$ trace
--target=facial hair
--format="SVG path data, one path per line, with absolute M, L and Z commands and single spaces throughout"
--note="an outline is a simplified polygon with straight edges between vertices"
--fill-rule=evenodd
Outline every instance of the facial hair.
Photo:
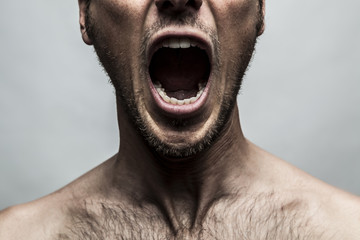
M 102 65 L 110 78 L 110 82 L 114 85 L 118 105 L 119 103 L 125 111 L 130 121 L 149 147 L 150 151 L 157 155 L 170 159 L 179 159 L 192 157 L 207 150 L 218 139 L 229 120 L 235 105 L 238 93 L 241 87 L 242 80 L 252 56 L 256 43 L 256 37 L 246 40 L 246 42 L 240 43 L 242 51 L 236 60 L 237 64 L 236 67 L 230 75 L 232 79 L 226 80 L 233 83 L 230 90 L 227 94 L 222 96 L 222 101 L 219 113 L 215 122 L 210 128 L 202 139 L 195 143 L 191 144 L 184 143 L 181 147 L 169 144 L 161 140 L 154 132 L 140 112 L 135 97 L 133 86 L 126 85 L 122 79 L 131 78 L 129 82 L 133 82 L 131 71 L 131 67 L 120 63 L 120 61 L 110 49 L 105 37 L 88 11 L 86 18 L 86 27 L 88 36 L 93 42 L 94 48 L 98 56 L 99 61 Z M 173 25 L 186 26 L 192 26 L 197 28 L 204 32 L 208 33 L 215 48 L 215 56 L 218 56 L 220 50 L 218 42 L 215 34 L 201 24 L 197 23 L 195 18 L 191 16 L 182 16 L 182 18 L 169 19 L 165 21 L 161 21 L 153 26 L 145 33 L 142 41 L 140 59 L 141 64 L 140 75 L 145 80 L 148 72 L 146 61 L 146 45 L 150 37 L 159 30 L 169 25 Z M 184 119 L 174 119 L 168 118 L 170 125 L 175 129 L 180 129 L 185 126 L 191 124 L 191 121 Z M 215 79 L 220 76 L 220 63 L 218 58 L 216 57 L 212 69 Z

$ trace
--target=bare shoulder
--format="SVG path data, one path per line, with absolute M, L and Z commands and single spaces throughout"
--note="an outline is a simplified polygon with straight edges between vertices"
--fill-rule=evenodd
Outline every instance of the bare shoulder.
M 24 218 L 21 213 L 20 207 L 10 207 L 1 211 L 0 212 L 0 240 L 7 239 L 11 240 L 14 239 L 24 239 L 19 236 L 20 234 L 15 232 L 18 228 L 19 230 L 19 220 L 24 219 Z
M 264 185 L 267 191 L 274 192 L 274 198 L 270 201 L 278 203 L 279 211 L 283 214 L 305 219 L 301 224 L 310 226 L 310 229 L 323 229 L 327 237 L 324 239 L 360 239 L 360 199 L 359 197 L 330 185 L 310 175 L 290 164 L 255 146 L 256 158 L 258 162 L 256 170 L 259 175 L 261 180 L 255 185 L 255 189 L 262 189 Z
M 312 189 L 305 198 L 310 213 L 311 221 L 315 227 L 318 226 L 330 233 L 331 239 L 341 239 L 345 240 L 360 239 L 360 199 L 357 197 L 331 186 L 322 186 L 322 188 Z
M 328 184 L 305 173 L 303 175 L 299 169 L 299 177 L 296 183 L 295 187 L 298 187 L 300 194 L 309 207 L 310 211 L 313 215 L 315 225 L 324 226 L 328 229 L 333 229 L 335 235 L 334 239 L 360 239 L 360 198 L 357 196 L 337 188 Z
M 317 197 L 321 200 L 320 204 L 324 206 L 323 211 L 322 218 L 319 218 L 319 222 L 320 221 L 328 222 L 329 226 L 336 230 L 336 231 L 342 235 L 342 239 L 360 239 L 360 198 L 351 194 L 335 188 L 331 186 L 327 186 L 329 187 L 324 187 L 326 192 L 324 192 L 322 197 Z M 320 194 L 322 192 L 319 190 Z
M 294 186 L 299 191 L 294 195 L 301 199 L 302 199 L 309 211 L 309 215 L 314 226 L 322 227 L 332 232 L 333 239 L 360 239 L 360 199 L 359 197 L 330 185 L 309 175 L 300 173 L 300 176 Z
M 68 209 L 77 204 L 79 199 L 85 198 L 87 194 L 92 194 L 94 191 L 92 186 L 97 186 L 98 182 L 99 175 L 103 174 L 103 169 L 106 164 L 103 164 L 88 172 L 63 188 L 55 192 L 37 200 L 27 203 L 10 207 L 1 211 L 0 212 L 0 240 L 33 240 L 52 239 L 52 236 L 58 232 L 65 224 L 68 217 Z
M 56 214 L 54 210 L 48 208 L 46 202 L 39 203 L 45 205 L 41 208 L 38 201 L 33 203 L 29 203 L 16 206 L 10 207 L 0 212 L 0 240 L 28 240 L 37 239 L 39 240 L 44 239 L 51 234 L 52 228 L 56 225 L 60 215 Z
M 58 230 L 64 226 L 67 219 L 67 210 L 70 205 L 73 204 L 73 199 L 66 187 L 65 188 L 37 200 L 27 203 L 10 207 L 1 211 L 0 212 L 0 240 L 43 240 L 53 239 L 53 236 L 57 234 Z

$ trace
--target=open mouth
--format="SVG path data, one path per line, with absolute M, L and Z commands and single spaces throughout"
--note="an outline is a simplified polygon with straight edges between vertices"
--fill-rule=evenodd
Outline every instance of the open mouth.
M 149 73 L 152 85 L 156 91 L 152 93 L 161 97 L 155 96 L 155 99 L 163 103 L 159 104 L 165 106 L 163 105 L 181 106 L 186 107 L 186 105 L 193 105 L 197 102 L 199 102 L 201 98 L 205 98 L 204 93 L 208 87 L 208 83 L 211 71 L 211 63 L 207 52 L 204 48 L 202 43 L 187 37 L 169 37 L 162 40 L 158 45 L 150 60 L 149 69 Z

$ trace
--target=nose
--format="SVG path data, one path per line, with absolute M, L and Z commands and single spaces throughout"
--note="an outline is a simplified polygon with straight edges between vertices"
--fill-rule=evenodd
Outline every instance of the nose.
M 155 0 L 155 4 L 159 11 L 163 13 L 172 14 L 176 14 L 184 12 L 190 10 L 199 10 L 203 2 L 203 0 Z

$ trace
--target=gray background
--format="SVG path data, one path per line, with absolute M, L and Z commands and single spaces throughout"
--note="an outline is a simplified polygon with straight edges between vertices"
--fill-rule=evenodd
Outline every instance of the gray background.
M 32 200 L 56 190 L 105 160 L 117 151 L 119 142 L 113 90 L 97 61 L 92 49 L 82 43 L 78 27 L 77 0 L 52 0 L 12 1 L 0 0 L 0 208 Z M 247 137 L 260 146 L 322 180 L 356 194 L 360 195 L 360 93 L 360 14 L 360 1 L 356 0 L 277 0 L 267 2 L 267 28 L 258 45 L 257 51 L 238 99 L 243 129 Z

